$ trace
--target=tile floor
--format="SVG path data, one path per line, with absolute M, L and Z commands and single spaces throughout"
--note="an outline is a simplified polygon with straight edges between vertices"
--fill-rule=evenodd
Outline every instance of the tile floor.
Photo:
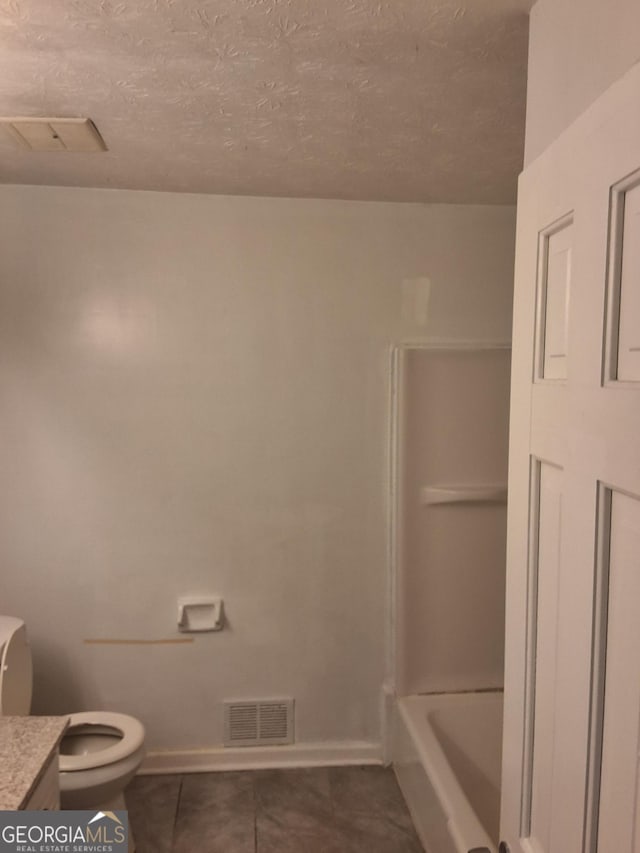
M 379 767 L 330 768 L 252 771 L 137 777 L 127 789 L 126 798 L 138 853 L 317 853 L 419 853 L 423 851 L 392 770 Z

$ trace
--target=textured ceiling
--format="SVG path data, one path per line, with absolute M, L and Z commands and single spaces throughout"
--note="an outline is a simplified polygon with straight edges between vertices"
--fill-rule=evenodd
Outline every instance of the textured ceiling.
M 516 177 L 522 164 L 529 0 L 396 0 L 0 0 L 0 115 L 89 116 L 96 122 L 110 150 L 101 154 L 33 153 L 18 150 L 0 133 L 0 182 L 139 188 L 214 193 L 385 200 L 508 203 L 514 201 Z

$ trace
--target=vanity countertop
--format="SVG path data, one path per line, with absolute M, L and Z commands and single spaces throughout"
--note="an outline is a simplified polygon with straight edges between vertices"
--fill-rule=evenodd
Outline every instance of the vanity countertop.
M 15 810 L 23 808 L 55 751 L 68 725 L 68 716 L 0 716 L 0 810 Z

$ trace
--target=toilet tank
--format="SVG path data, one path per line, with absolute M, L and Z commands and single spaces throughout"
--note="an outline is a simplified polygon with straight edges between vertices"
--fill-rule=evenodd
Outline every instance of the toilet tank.
M 30 711 L 32 691 L 32 658 L 24 622 L 18 618 L 0 615 L 0 716 L 19 715 L 27 715 Z

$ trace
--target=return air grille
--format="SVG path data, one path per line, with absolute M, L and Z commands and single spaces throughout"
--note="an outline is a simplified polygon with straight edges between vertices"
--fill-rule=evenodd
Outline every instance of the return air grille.
M 280 745 L 293 743 L 294 699 L 284 700 L 252 701 L 233 701 L 225 703 L 225 735 L 224 746 L 234 746 Z

